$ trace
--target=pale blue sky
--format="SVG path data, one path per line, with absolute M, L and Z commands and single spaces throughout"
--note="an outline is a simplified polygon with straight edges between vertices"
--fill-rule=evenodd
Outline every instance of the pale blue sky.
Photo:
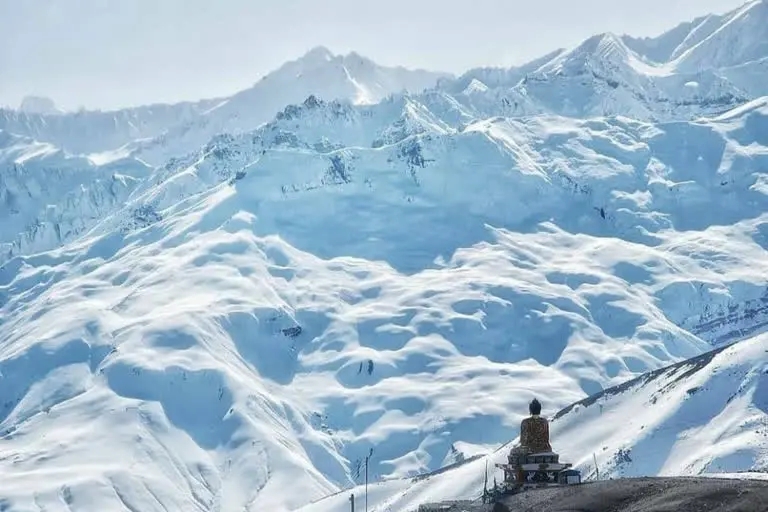
M 722 13 L 745 3 L 741 0 L 389 0 L 382 2 L 335 0 L 0 0 L 0 105 L 17 106 L 24 94 L 48 95 L 64 108 L 108 108 L 154 102 L 168 102 L 225 95 L 247 87 L 283 62 L 297 57 L 313 46 L 324 45 L 336 54 L 354 50 L 382 64 L 437 69 L 458 73 L 474 66 L 519 64 L 559 47 L 569 47 L 594 34 L 607 31 L 638 36 L 656 35 L 679 23 L 711 12 Z

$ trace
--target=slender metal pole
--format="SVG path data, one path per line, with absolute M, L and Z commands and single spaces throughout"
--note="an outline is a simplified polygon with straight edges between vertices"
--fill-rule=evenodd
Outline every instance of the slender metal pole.
M 368 488 L 368 464 L 369 456 L 366 456 L 365 463 L 365 512 L 368 512 L 368 496 L 367 492 Z
M 355 512 L 355 499 L 354 494 L 351 494 L 349 500 L 351 504 L 351 512 Z
M 594 452 L 593 454 L 593 458 L 595 466 L 596 474 L 596 478 L 599 482 L 600 479 L 599 474 L 599 468 L 597 464 L 596 458 Z

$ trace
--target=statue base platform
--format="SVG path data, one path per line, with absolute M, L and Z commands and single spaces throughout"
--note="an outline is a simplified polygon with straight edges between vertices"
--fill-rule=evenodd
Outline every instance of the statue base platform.
M 572 463 L 560 462 L 558 454 L 554 452 L 518 453 L 510 453 L 508 464 L 495 464 L 495 466 L 503 470 L 505 475 L 504 484 L 508 492 L 518 492 L 524 488 L 533 487 L 545 487 L 555 485 L 566 485 L 580 482 L 580 477 L 574 478 L 580 472 L 572 470 Z

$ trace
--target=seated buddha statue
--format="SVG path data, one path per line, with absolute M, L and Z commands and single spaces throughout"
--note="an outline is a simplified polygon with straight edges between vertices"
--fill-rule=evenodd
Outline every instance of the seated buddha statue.
M 519 483 L 525 482 L 525 473 L 521 466 L 526 463 L 527 457 L 532 454 L 553 452 L 549 439 L 549 424 L 546 418 L 540 417 L 541 409 L 541 404 L 535 399 L 530 402 L 529 407 L 530 417 L 523 419 L 520 428 L 520 444 L 513 447 L 510 451 L 508 458 L 509 464 L 515 468 L 513 472 L 505 473 L 505 479 L 513 478 Z
M 551 452 L 552 450 L 549 439 L 549 424 L 547 419 L 540 416 L 541 410 L 541 405 L 535 397 L 529 404 L 529 411 L 531 416 L 522 420 L 520 430 L 520 440 L 521 448 L 527 453 L 534 453 Z

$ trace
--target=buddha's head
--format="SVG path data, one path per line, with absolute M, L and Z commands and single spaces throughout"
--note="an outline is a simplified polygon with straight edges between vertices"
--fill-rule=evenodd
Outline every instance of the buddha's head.
M 539 401 L 535 398 L 529 403 L 529 410 L 530 414 L 535 416 L 540 415 L 541 411 L 541 405 Z

